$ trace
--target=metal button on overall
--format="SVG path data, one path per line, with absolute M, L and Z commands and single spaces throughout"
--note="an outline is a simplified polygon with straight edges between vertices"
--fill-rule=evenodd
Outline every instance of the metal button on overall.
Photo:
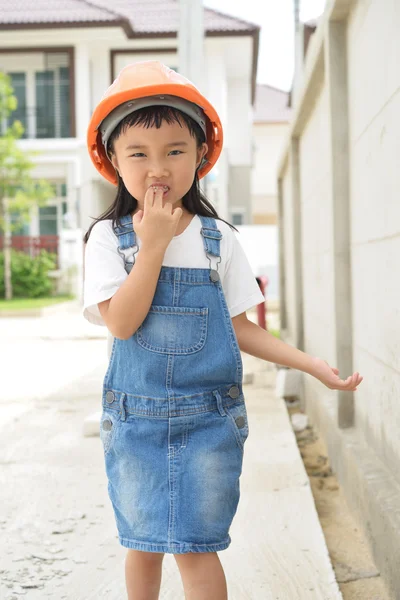
M 245 418 L 241 416 L 238 416 L 235 421 L 238 428 L 243 428 L 245 425 Z
M 228 392 L 228 395 L 233 399 L 237 398 L 240 394 L 240 390 L 239 390 L 238 386 L 235 385 L 230 388 Z
M 103 423 L 103 430 L 108 431 L 110 431 L 112 427 L 112 422 L 109 420 L 104 420 Z
M 216 282 L 219 281 L 220 277 L 218 271 L 211 269 L 210 272 L 210 278 L 212 282 Z
M 107 403 L 111 403 L 115 400 L 115 396 L 113 392 L 112 391 L 108 391 L 106 394 L 106 401 Z

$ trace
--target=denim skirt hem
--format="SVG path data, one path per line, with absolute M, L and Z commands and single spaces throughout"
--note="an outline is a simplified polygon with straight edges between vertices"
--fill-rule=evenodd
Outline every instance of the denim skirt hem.
M 126 548 L 149 552 L 158 552 L 176 554 L 214 552 L 221 551 L 227 548 L 232 543 L 229 534 L 228 537 L 224 542 L 211 544 L 196 544 L 190 543 L 168 544 L 156 544 L 141 542 L 119 536 L 119 543 Z

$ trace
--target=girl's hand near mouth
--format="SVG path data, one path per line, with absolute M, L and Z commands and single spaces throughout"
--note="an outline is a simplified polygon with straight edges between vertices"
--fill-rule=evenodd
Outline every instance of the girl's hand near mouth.
M 146 192 L 144 200 L 144 210 L 139 210 L 132 215 L 132 220 L 133 226 L 142 242 L 142 247 L 150 249 L 157 249 L 164 252 L 175 234 L 181 217 L 183 213 L 182 208 L 178 207 L 174 209 L 170 202 L 163 203 L 164 186 L 151 186 Z

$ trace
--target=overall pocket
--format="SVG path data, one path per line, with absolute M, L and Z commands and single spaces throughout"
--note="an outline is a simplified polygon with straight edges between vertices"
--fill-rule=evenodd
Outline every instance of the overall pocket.
M 100 438 L 103 446 L 104 454 L 106 456 L 111 449 L 115 440 L 116 436 L 117 429 L 120 422 L 119 413 L 115 411 L 111 410 L 107 410 L 103 408 L 100 421 Z
M 148 314 L 136 333 L 139 345 L 148 350 L 159 353 L 180 355 L 185 354 L 191 354 L 197 352 L 202 349 L 205 344 L 207 336 L 208 312 L 208 308 L 176 307 L 152 305 Z
M 227 417 L 235 434 L 236 439 L 239 446 L 242 451 L 244 450 L 244 445 L 246 440 L 249 434 L 249 430 L 247 413 L 245 401 L 229 406 L 223 406 L 227 414 Z

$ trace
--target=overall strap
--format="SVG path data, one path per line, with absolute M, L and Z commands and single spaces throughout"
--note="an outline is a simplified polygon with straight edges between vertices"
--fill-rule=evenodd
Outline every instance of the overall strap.
M 123 257 L 126 270 L 130 271 L 135 261 L 135 255 L 138 250 L 138 246 L 136 242 L 136 236 L 132 222 L 132 216 L 129 214 L 119 218 L 121 225 L 113 225 L 114 232 L 118 239 L 118 253 Z M 135 246 L 135 248 L 131 257 L 132 260 L 127 260 L 128 253 L 123 252 Z
M 216 224 L 216 220 L 211 217 L 206 217 L 202 215 L 198 215 L 202 223 L 201 233 L 203 237 L 203 241 L 205 252 L 214 256 L 220 257 L 220 240 L 222 239 L 222 235 L 218 228 Z
M 221 261 L 220 250 L 220 240 L 222 239 L 222 235 L 217 226 L 215 218 L 211 217 L 206 217 L 202 215 L 199 215 L 202 225 L 201 232 L 203 239 L 204 248 L 210 264 L 210 278 L 214 283 L 219 281 L 218 266 Z M 216 265 L 216 270 L 212 268 L 210 255 L 214 256 L 219 258 Z

